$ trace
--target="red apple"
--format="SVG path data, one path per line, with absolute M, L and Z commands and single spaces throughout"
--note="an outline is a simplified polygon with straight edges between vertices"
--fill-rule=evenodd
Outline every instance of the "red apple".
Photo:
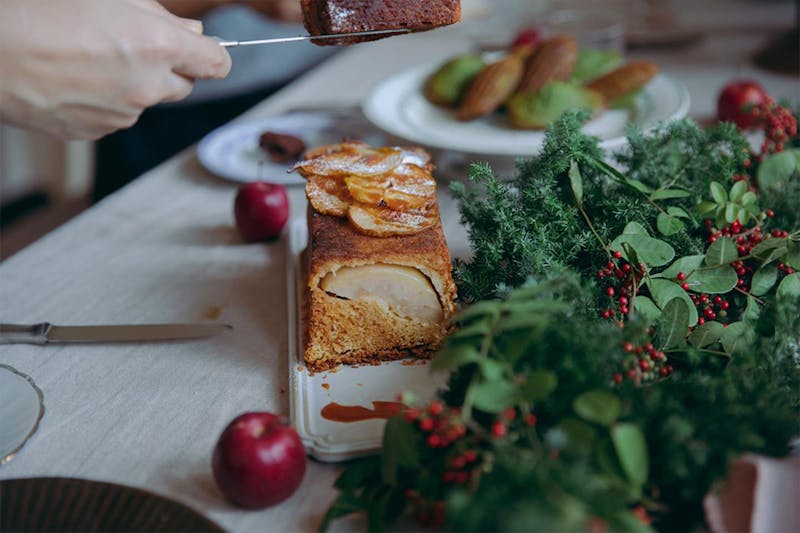
M 304 447 L 296 431 L 290 426 L 283 424 L 278 416 L 267 412 L 251 412 L 240 415 L 231 422 L 222 433 L 213 451 L 212 466 L 214 477 L 219 488 L 226 498 L 243 508 L 260 509 L 280 503 L 290 497 L 300 485 L 305 472 L 306 460 Z
M 285 188 L 280 185 L 257 181 L 241 186 L 237 192 L 234 204 L 234 214 L 237 228 L 246 241 L 253 242 L 268 240 L 279 236 L 289 216 L 289 202 Z
M 746 129 L 755 126 L 757 120 L 751 111 L 753 106 L 765 103 L 769 98 L 766 92 L 758 82 L 750 80 L 737 80 L 726 85 L 720 93 L 717 104 L 717 113 L 719 121 L 734 122 L 740 129 Z

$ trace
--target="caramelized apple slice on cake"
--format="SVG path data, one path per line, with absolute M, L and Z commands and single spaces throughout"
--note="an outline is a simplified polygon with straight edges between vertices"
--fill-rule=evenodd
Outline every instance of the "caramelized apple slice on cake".
M 399 211 L 388 208 L 353 204 L 348 209 L 348 218 L 355 228 L 360 232 L 373 237 L 387 237 L 399 235 L 411 235 L 419 233 L 436 225 L 439 220 L 437 209 L 405 211 Z
M 360 142 L 347 142 L 336 145 L 326 146 L 307 152 L 303 161 L 297 163 L 291 170 L 298 170 L 301 175 L 306 178 L 310 176 L 344 176 L 348 175 L 363 176 L 375 176 L 385 174 L 393 170 L 403 163 L 404 154 L 401 149 L 390 147 L 375 148 Z
M 305 190 L 307 198 L 315 210 L 323 214 L 340 217 L 346 216 L 348 208 L 353 201 L 352 197 L 342 178 L 334 176 L 333 177 L 312 175 L 307 178 Z

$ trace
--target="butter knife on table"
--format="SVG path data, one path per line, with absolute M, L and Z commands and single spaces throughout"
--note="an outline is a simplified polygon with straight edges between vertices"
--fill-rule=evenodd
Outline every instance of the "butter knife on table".
M 42 345 L 50 343 L 96 343 L 119 342 L 148 342 L 193 339 L 215 336 L 232 329 L 231 325 L 212 323 L 172 324 L 114 325 L 61 326 L 44 322 L 30 325 L 0 324 L 0 344 L 35 344 Z

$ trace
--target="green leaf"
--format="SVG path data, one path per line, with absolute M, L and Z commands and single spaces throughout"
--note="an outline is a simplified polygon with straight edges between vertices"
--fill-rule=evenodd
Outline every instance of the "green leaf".
M 636 190 L 645 194 L 649 194 L 654 190 L 648 186 L 644 183 L 636 179 L 626 178 L 625 181 L 626 184 Z
M 663 235 L 668 236 L 676 234 L 685 228 L 684 223 L 678 218 L 661 211 L 657 218 L 657 228 Z
M 492 324 L 490 320 L 484 320 L 486 319 L 476 321 L 464 327 L 458 329 L 450 336 L 449 340 L 454 341 L 466 339 L 478 336 L 485 336 L 492 330 Z
M 688 191 L 680 189 L 658 189 L 649 197 L 653 201 L 668 199 L 683 198 L 688 197 L 692 194 Z
M 567 439 L 566 446 L 574 450 L 581 452 L 590 452 L 596 439 L 596 432 L 593 427 L 580 420 L 572 418 L 563 419 L 557 427 L 565 433 Z
M 471 363 L 479 362 L 483 358 L 476 347 L 470 344 L 462 343 L 455 344 L 449 343 L 436 355 L 431 364 L 431 372 L 450 372 L 461 366 Z
M 710 189 L 711 195 L 714 200 L 717 204 L 722 204 L 726 203 L 728 199 L 726 190 L 722 185 L 715 181 L 710 182 Z
M 729 265 L 720 265 L 714 268 L 699 269 L 688 275 L 686 281 L 692 290 L 699 293 L 723 294 L 728 292 L 734 288 L 739 280 L 735 270 Z
M 743 315 L 743 319 L 754 322 L 759 319 L 761 312 L 761 307 L 757 300 L 752 296 L 748 296 L 745 311 Z
M 794 269 L 800 270 L 800 242 L 796 242 L 789 240 L 787 247 L 787 255 L 785 261 L 788 265 Z
M 361 459 L 357 459 L 347 465 L 333 485 L 338 489 L 343 491 L 350 490 L 355 490 L 361 488 L 372 478 L 377 478 L 380 473 L 380 465 L 379 456 L 373 455 Z
M 727 223 L 731 224 L 737 220 L 738 216 L 738 206 L 733 203 L 728 203 L 725 208 L 724 216 Z
M 666 242 L 650 237 L 645 228 L 635 222 L 631 222 L 625 228 L 622 235 L 616 238 L 610 245 L 610 249 L 614 251 L 620 251 L 626 259 L 630 261 L 623 244 L 627 243 L 635 250 L 640 260 L 650 266 L 659 266 L 669 263 L 674 257 L 675 253 L 673 248 Z
M 714 321 L 709 321 L 697 327 L 689 336 L 688 341 L 694 346 L 698 348 L 703 348 L 719 341 L 725 328 L 721 323 Z
M 668 302 L 674 298 L 680 298 L 689 306 L 690 317 L 689 326 L 696 324 L 698 318 L 697 311 L 688 294 L 677 284 L 671 281 L 662 279 L 651 279 L 648 283 L 648 287 L 654 300 L 658 306 L 662 309 L 666 306 Z
M 318 529 L 318 533 L 323 533 L 328 530 L 331 524 L 335 519 L 368 509 L 368 506 L 364 505 L 359 497 L 351 491 L 347 490 L 339 493 L 336 499 L 328 510 Z
M 705 261 L 707 265 L 712 266 L 727 264 L 738 259 L 738 253 L 736 245 L 732 239 L 728 238 L 717 238 L 709 247 L 706 253 Z
M 507 381 L 492 381 L 490 382 L 481 382 L 470 386 L 467 394 L 473 405 L 477 408 L 488 413 L 498 413 L 513 405 L 517 395 L 517 388 Z
M 645 296 L 637 295 L 634 300 L 634 311 L 639 315 L 640 315 L 645 324 L 650 325 L 655 323 L 660 316 L 662 311 L 659 309 L 651 299 Z
M 657 329 L 660 341 L 662 350 L 668 349 L 674 347 L 682 346 L 685 342 L 689 326 L 690 312 L 689 307 L 683 299 L 679 298 L 674 298 L 667 303 L 659 320 Z
M 741 205 L 746 207 L 756 205 L 757 197 L 754 192 L 748 191 L 742 197 L 741 201 L 739 202 Z
M 499 381 L 504 379 L 506 372 L 506 367 L 500 362 L 498 360 L 482 357 L 479 363 L 482 375 L 483 375 L 486 381 Z
M 699 215 L 704 215 L 716 209 L 718 204 L 714 202 L 704 201 L 700 203 L 695 207 L 695 212 Z
M 777 189 L 789 180 L 798 169 L 798 159 L 796 153 L 799 150 L 788 150 L 767 156 L 759 166 L 757 174 L 757 178 L 759 186 L 764 189 Z
M 797 302 L 800 297 L 800 273 L 794 273 L 785 277 L 778 286 L 776 293 L 777 300 L 784 300 Z
M 778 259 L 782 257 L 788 253 L 788 239 L 782 238 L 773 238 L 766 239 L 757 245 L 751 250 L 750 254 L 756 257 L 762 261 L 762 266 Z
M 778 275 L 778 270 L 776 265 L 771 264 L 763 266 L 756 271 L 753 275 L 751 284 L 750 293 L 755 296 L 760 296 L 766 294 L 776 283 Z
M 573 403 L 573 408 L 578 415 L 585 420 L 607 426 L 609 426 L 617 420 L 620 414 L 622 406 L 621 402 L 618 397 L 604 390 L 597 389 L 585 392 L 576 398 Z
M 497 301 L 489 300 L 481 301 L 471 305 L 457 314 L 453 319 L 454 322 L 459 323 L 465 323 L 477 318 L 490 317 L 496 316 L 500 313 L 501 303 Z
M 384 484 L 396 485 L 398 477 L 398 471 L 400 467 L 412 469 L 419 467 L 419 458 L 417 454 L 416 434 L 412 425 L 400 417 L 389 418 L 386 424 L 384 430 L 381 454 L 381 478 Z
M 751 324 L 741 321 L 728 324 L 721 336 L 721 342 L 726 353 L 733 356 L 742 354 L 751 348 L 756 338 L 756 333 Z
M 582 205 L 583 195 L 583 182 L 577 162 L 572 159 L 568 173 L 571 188 L 578 205 Z
M 737 181 L 731 188 L 729 195 L 730 201 L 735 203 L 739 203 L 743 196 L 748 190 L 748 185 L 744 180 Z
M 557 378 L 555 373 L 547 371 L 532 371 L 527 376 L 525 381 L 520 387 L 520 400 L 524 402 L 532 404 L 539 401 L 545 400 L 557 386 Z
M 670 266 L 660 273 L 655 275 L 654 277 L 662 277 L 670 279 L 675 279 L 681 271 L 688 276 L 703 264 L 705 256 L 701 255 L 693 255 L 691 256 L 686 256 L 676 259 Z
M 615 424 L 611 429 L 611 436 L 620 464 L 629 480 L 638 486 L 642 486 L 647 480 L 649 467 L 647 446 L 644 436 L 641 431 L 636 425 L 629 423 Z
M 689 219 L 692 217 L 682 208 L 674 206 L 667 207 L 667 213 L 672 216 L 681 218 L 685 218 Z
M 655 530 L 650 526 L 644 523 L 640 518 L 630 511 L 617 511 L 607 519 L 611 531 L 624 531 L 628 533 L 651 533 Z

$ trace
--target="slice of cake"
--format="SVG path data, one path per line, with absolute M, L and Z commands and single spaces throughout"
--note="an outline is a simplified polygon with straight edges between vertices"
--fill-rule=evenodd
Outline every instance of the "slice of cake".
M 455 23 L 461 21 L 461 9 L 460 0 L 427 0 L 419 1 L 397 0 L 301 0 L 305 26 L 311 35 L 323 35 L 394 29 L 409 29 L 415 31 L 421 31 Z M 321 40 L 313 41 L 317 44 L 349 44 L 378 39 L 383 36 L 371 36 L 343 39 Z
M 454 314 L 456 290 L 451 274 L 451 260 L 440 222 L 434 182 L 425 159 L 419 150 L 377 149 L 356 144 L 362 158 L 354 159 L 352 142 L 313 151 L 316 156 L 298 165 L 308 182 L 306 190 L 310 200 L 308 217 L 309 241 L 305 256 L 304 321 L 304 359 L 308 368 L 314 371 L 328 370 L 342 364 L 373 363 L 412 356 L 427 358 L 440 346 L 448 331 L 450 317 Z M 354 176 L 347 171 L 347 165 L 362 172 Z M 320 194 L 318 181 L 323 179 L 326 189 Z M 321 201 L 317 193 L 337 201 Z M 386 170 L 394 160 L 397 167 Z M 393 156 L 394 152 L 403 155 L 399 160 Z

